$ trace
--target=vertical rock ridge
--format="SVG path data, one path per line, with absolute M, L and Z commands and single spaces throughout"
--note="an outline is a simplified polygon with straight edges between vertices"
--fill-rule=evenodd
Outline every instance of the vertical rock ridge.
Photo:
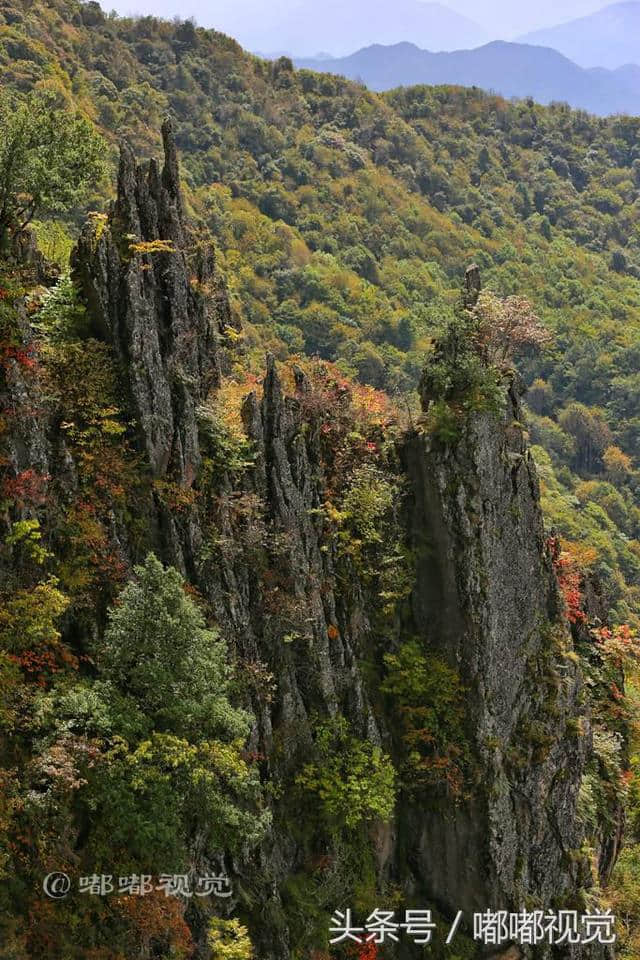
M 500 421 L 490 414 L 476 414 L 465 424 L 459 442 L 442 447 L 425 434 L 409 437 L 404 453 L 413 491 L 410 533 L 417 557 L 416 583 L 413 593 L 413 614 L 417 632 L 458 670 L 467 691 L 468 732 L 474 749 L 473 783 L 467 796 L 447 813 L 416 810 L 409 818 L 410 828 L 419 839 L 412 866 L 419 882 L 450 916 L 458 909 L 476 913 L 487 908 L 517 911 L 534 902 L 542 908 L 572 903 L 591 882 L 586 861 L 578 855 L 585 836 L 577 812 L 578 793 L 590 747 L 588 723 L 581 697 L 582 676 L 570 655 L 572 646 L 549 553 L 545 545 L 536 470 L 524 438 L 518 383 L 509 383 L 504 415 Z M 607 955 L 604 946 L 569 946 L 561 956 L 587 958 Z M 552 948 L 537 947 L 530 956 L 552 956 Z M 575 734 L 577 717 L 584 718 L 585 735 Z
M 181 483 L 192 484 L 201 461 L 195 409 L 219 382 L 224 359 L 219 340 L 232 322 L 226 292 L 217 275 L 212 249 L 190 232 L 188 240 L 179 181 L 177 156 L 170 121 L 163 125 L 165 160 L 161 175 L 155 161 L 138 166 L 129 144 L 121 144 L 117 199 L 106 221 L 99 217 L 84 230 L 73 258 L 73 269 L 92 311 L 95 335 L 112 342 L 129 375 L 131 397 L 153 473 L 159 477 L 169 475 Z

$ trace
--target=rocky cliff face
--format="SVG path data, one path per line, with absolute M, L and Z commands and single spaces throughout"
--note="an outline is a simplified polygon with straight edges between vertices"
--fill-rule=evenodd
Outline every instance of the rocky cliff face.
M 412 811 L 411 824 L 417 838 L 413 869 L 448 913 L 454 905 L 471 912 L 485 910 L 487 904 L 512 911 L 534 901 L 540 907 L 574 902 L 578 890 L 590 880 L 579 853 L 584 837 L 575 812 L 580 781 L 589 746 L 589 736 L 576 734 L 576 718 L 584 715 L 580 675 L 571 655 L 572 645 L 544 538 L 536 472 L 526 445 L 517 382 L 509 383 L 503 419 L 479 414 L 468 423 L 458 444 L 436 447 L 426 435 L 410 437 L 406 443 L 405 458 L 413 492 L 411 528 L 418 558 L 413 603 L 414 622 L 427 644 L 435 646 L 460 672 L 468 692 L 468 717 L 476 754 L 476 780 L 469 797 L 448 816 Z
M 74 264 L 90 307 L 95 333 L 113 345 L 127 371 L 132 401 L 151 468 L 156 476 L 171 474 L 190 485 L 200 463 L 195 408 L 219 382 L 221 369 L 220 341 L 231 322 L 228 301 L 215 268 L 212 247 L 199 245 L 196 235 L 186 235 L 176 153 L 169 121 L 164 126 L 165 162 L 161 172 L 154 160 L 139 168 L 127 144 L 122 145 L 116 202 L 108 219 L 91 223 L 78 244 Z
M 526 447 L 517 386 L 509 382 L 504 415 L 477 414 L 465 424 L 457 441 L 443 445 L 419 429 L 386 442 L 378 425 L 364 438 L 349 439 L 352 460 L 341 464 L 354 407 L 348 386 L 295 369 L 283 371 L 269 358 L 264 381 L 244 402 L 241 415 L 252 452 L 251 467 L 206 472 L 209 444 L 200 409 L 216 394 L 233 355 L 229 304 L 210 249 L 186 223 L 170 126 L 164 125 L 165 165 L 137 167 L 126 144 L 122 150 L 117 200 L 107 219 L 97 218 L 86 228 L 74 256 L 74 270 L 90 312 L 93 335 L 111 346 L 120 362 L 139 450 L 153 478 L 188 492 L 187 507 L 175 512 L 155 493 L 144 512 L 150 539 L 164 561 L 179 566 L 210 604 L 223 631 L 256 677 L 276 679 L 249 688 L 257 721 L 249 748 L 261 755 L 262 776 L 276 785 L 273 829 L 257 856 L 227 864 L 242 895 L 237 901 L 248 917 L 261 960 L 306 956 L 307 919 L 299 884 L 312 899 L 325 891 L 324 916 L 347 904 L 361 878 L 340 874 L 345 853 L 332 836 L 304 833 L 305 810 L 290 803 L 295 774 L 310 753 L 316 719 L 344 714 L 357 736 L 383 746 L 400 763 L 396 715 L 379 691 L 385 655 L 411 636 L 458 674 L 465 690 L 465 733 L 470 751 L 465 785 L 454 802 L 444 793 L 401 792 L 392 824 L 367 833 L 371 867 L 380 899 L 398 887 L 407 902 L 435 905 L 445 917 L 482 910 L 577 905 L 591 879 L 580 849 L 584 838 L 577 812 L 578 790 L 590 748 L 589 721 L 581 694 L 581 681 L 543 533 L 535 468 Z M 363 562 L 327 506 L 355 485 L 361 465 L 393 491 L 385 530 L 406 562 L 391 579 L 407 581 L 390 610 L 380 597 L 389 593 L 375 564 L 388 544 L 372 543 L 374 562 Z M 25 426 L 14 442 L 16 472 L 35 462 L 41 474 L 73 473 L 64 449 L 55 452 L 45 429 Z M 127 564 L 139 558 L 141 547 L 119 530 L 118 549 Z M 571 947 L 558 954 L 579 960 L 604 956 L 598 948 Z M 188 915 L 203 948 L 203 920 L 191 905 Z M 311 879 L 317 858 L 327 861 L 318 883 Z

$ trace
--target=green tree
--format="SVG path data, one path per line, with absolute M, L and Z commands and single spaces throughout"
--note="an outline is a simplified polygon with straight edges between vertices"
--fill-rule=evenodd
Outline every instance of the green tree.
M 246 928 L 235 918 L 226 920 L 217 917 L 210 920 L 208 940 L 214 960 L 250 960 L 254 955 L 252 945 Z
M 481 349 L 481 339 L 479 335 L 480 321 L 475 309 L 479 297 L 467 294 L 472 298 L 466 303 L 461 303 L 436 340 L 427 356 L 421 379 L 420 390 L 423 406 L 426 411 L 431 404 L 440 407 L 464 407 L 473 409 L 498 408 L 502 400 L 502 390 L 499 384 L 499 371 L 489 360 L 488 351 Z
M 144 564 L 135 568 L 136 579 L 128 584 L 121 594 L 119 604 L 111 610 L 100 661 L 103 677 L 139 704 L 158 730 L 167 730 L 179 735 L 197 734 L 201 737 L 245 738 L 250 727 L 248 714 L 229 703 L 230 666 L 226 645 L 214 631 L 207 629 L 202 614 L 192 599 L 185 593 L 184 582 L 178 571 L 171 567 L 165 569 L 155 555 L 149 553 Z
M 296 780 L 298 786 L 317 801 L 321 812 L 331 826 L 351 830 L 361 824 L 378 820 L 388 822 L 393 814 L 396 792 L 395 773 L 391 759 L 380 748 L 369 741 L 360 740 L 352 735 L 347 720 L 340 715 L 317 725 L 315 732 L 315 740 L 312 760 L 304 766 Z
M 10 235 L 23 229 L 37 216 L 66 211 L 83 200 L 88 189 L 104 171 L 105 144 L 88 120 L 79 114 L 59 107 L 54 94 L 37 91 L 30 94 L 25 100 L 17 102 L 9 93 L 3 90 L 0 94 L 0 252 L 6 247 Z
M 41 697 L 36 711 L 41 738 L 36 766 L 42 791 L 34 794 L 30 809 L 39 818 L 52 811 L 52 831 L 60 828 L 53 808 L 46 803 L 60 791 L 60 776 L 47 757 L 63 747 L 73 760 L 77 753 L 79 774 L 74 778 L 78 809 L 93 821 L 86 842 L 86 853 L 96 865 L 111 862 L 117 857 L 130 868 L 158 872 L 171 863 L 183 870 L 197 843 L 209 850 L 237 849 L 259 842 L 270 818 L 264 809 L 258 769 L 244 758 L 243 748 L 250 726 L 250 714 L 233 706 L 229 699 L 230 668 L 227 646 L 206 624 L 177 569 L 166 568 L 150 553 L 110 612 L 104 643 L 95 655 L 101 675 L 97 680 L 69 685 L 63 680 Z
M 543 416 L 549 416 L 554 407 L 554 394 L 552 386 L 541 378 L 536 378 L 530 387 L 527 393 L 527 402 L 529 407 L 537 414 Z
M 590 408 L 578 401 L 570 404 L 560 412 L 558 419 L 561 427 L 576 440 L 576 466 L 578 470 L 584 470 L 588 472 L 594 472 L 600 469 L 604 452 L 611 444 L 612 436 L 603 411 L 597 408 Z
M 42 305 L 34 325 L 49 342 L 70 341 L 87 338 L 90 332 L 86 309 L 80 298 L 78 291 L 68 272 L 61 276 L 56 285 L 48 290 L 43 297 Z

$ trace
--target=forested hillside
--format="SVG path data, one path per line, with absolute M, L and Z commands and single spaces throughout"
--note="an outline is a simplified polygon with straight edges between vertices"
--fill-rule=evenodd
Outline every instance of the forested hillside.
M 86 149 L 96 172 L 88 193 L 45 208 L 32 224 L 48 267 L 31 251 L 10 251 L 0 278 L 1 360 L 8 402 L 3 421 L 4 640 L 23 635 L 25 643 L 0 664 L 10 696 L 1 706 L 11 733 L 1 824 L 21 827 L 1 856 L 31 879 L 56 856 L 86 871 L 119 859 L 159 873 L 163 850 L 189 861 L 188 837 L 225 845 L 259 957 L 317 957 L 333 897 L 355 889 L 360 904 L 404 890 L 433 891 L 426 840 L 455 843 L 497 821 L 489 860 L 505 904 L 557 885 L 568 903 L 588 903 L 594 883 L 608 884 L 620 841 L 623 800 L 630 798 L 628 844 L 609 894 L 637 948 L 637 788 L 620 670 L 640 621 L 640 118 L 597 119 L 564 107 L 508 102 L 473 89 L 417 87 L 378 96 L 348 81 L 250 57 L 230 38 L 183 23 L 108 17 L 93 2 L 0 2 L 0 76 L 4 124 L 36 88 L 48 109 L 77 111 L 98 140 Z M 154 900 L 145 915 L 107 914 L 120 953 L 109 953 L 97 933 L 91 946 L 95 960 L 156 949 Z M 475 343 L 488 363 L 487 328 L 511 331 L 514 315 L 533 330 L 490 358 L 491 390 L 456 338 Z M 98 921 L 74 902 L 48 955 L 65 960 Z M 210 919 L 194 907 L 185 920 L 176 907 L 165 956 L 186 956 Z M 465 268 L 476 262 L 487 294 L 473 304 L 473 327 L 459 327 Z M 147 674 L 127 648 L 127 625 L 148 602 L 138 641 L 158 656 Z M 32 956 L 46 956 L 52 904 L 35 907 Z M 516 360 L 529 386 L 523 411 L 514 386 L 504 406 L 504 366 Z M 491 805 L 521 790 L 534 814 L 520 822 Z M 446 916 L 464 885 L 466 862 L 460 853 L 441 904 Z M 310 833 L 293 827 L 290 797 L 317 808 Z M 350 794 L 340 756 L 350 758 L 367 784 L 365 800 Z M 186 704 L 185 717 L 167 713 L 155 684 Z M 165 168 L 136 173 L 135 162 L 165 149 Z M 447 561 L 439 572 L 421 540 L 425 528 Z M 202 810 L 214 800 L 224 812 L 219 824 L 201 823 Z M 15 663 L 37 691 L 15 695 Z M 456 648 L 456 627 L 487 657 Z M 19 919 L 8 956 L 22 960 Z M 465 613 L 445 622 L 456 589 Z M 384 831 L 399 795 L 398 833 Z M 566 811 L 561 843 L 549 823 Z M 164 619 L 181 625 L 175 651 Z M 540 479 L 544 532 L 528 439 Z M 536 810 L 545 823 L 544 841 L 534 839 Z M 228 641 L 241 666 L 227 675 Z M 418 853 L 406 854 L 414 833 L 425 841 Z M 0 209 L 0 257 L 8 252 Z M 20 902 L 22 878 L 6 896 Z M 145 799 L 139 818 L 129 796 Z M 538 852 L 548 843 L 548 873 Z
M 464 264 L 476 259 L 488 286 L 500 295 L 526 295 L 555 337 L 542 359 L 528 366 L 528 380 L 542 379 L 531 396 L 533 438 L 551 456 L 544 460 L 547 512 L 553 523 L 572 540 L 598 546 L 591 565 L 603 580 L 618 619 L 636 621 L 640 560 L 637 511 L 633 501 L 640 444 L 637 414 L 640 270 L 640 119 L 596 119 L 563 107 L 543 108 L 527 102 L 512 104 L 474 90 L 417 88 L 380 97 L 333 77 L 293 71 L 286 60 L 270 64 L 247 55 L 229 38 L 185 24 L 108 19 L 95 4 L 5 4 L 0 49 L 3 83 L 23 92 L 40 83 L 85 110 L 112 143 L 123 135 L 141 155 L 158 150 L 157 131 L 167 110 L 178 119 L 177 142 L 183 154 L 190 207 L 217 236 L 221 265 L 228 272 L 233 310 L 242 318 L 249 360 L 259 361 L 267 348 L 280 357 L 301 352 L 339 360 L 342 368 L 374 386 L 404 393 L 415 387 L 425 348 L 455 302 Z M 109 192 L 107 183 L 91 205 L 101 209 Z

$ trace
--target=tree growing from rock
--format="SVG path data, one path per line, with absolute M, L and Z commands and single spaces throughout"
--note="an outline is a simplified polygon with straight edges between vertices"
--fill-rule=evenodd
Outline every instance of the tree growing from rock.
M 526 298 L 518 296 L 509 296 L 503 300 L 487 289 L 480 292 L 472 311 L 474 322 L 474 339 L 478 350 L 487 363 L 503 366 L 511 361 L 516 353 L 528 347 L 540 348 L 550 340 L 550 335 L 534 312 L 530 303 Z

